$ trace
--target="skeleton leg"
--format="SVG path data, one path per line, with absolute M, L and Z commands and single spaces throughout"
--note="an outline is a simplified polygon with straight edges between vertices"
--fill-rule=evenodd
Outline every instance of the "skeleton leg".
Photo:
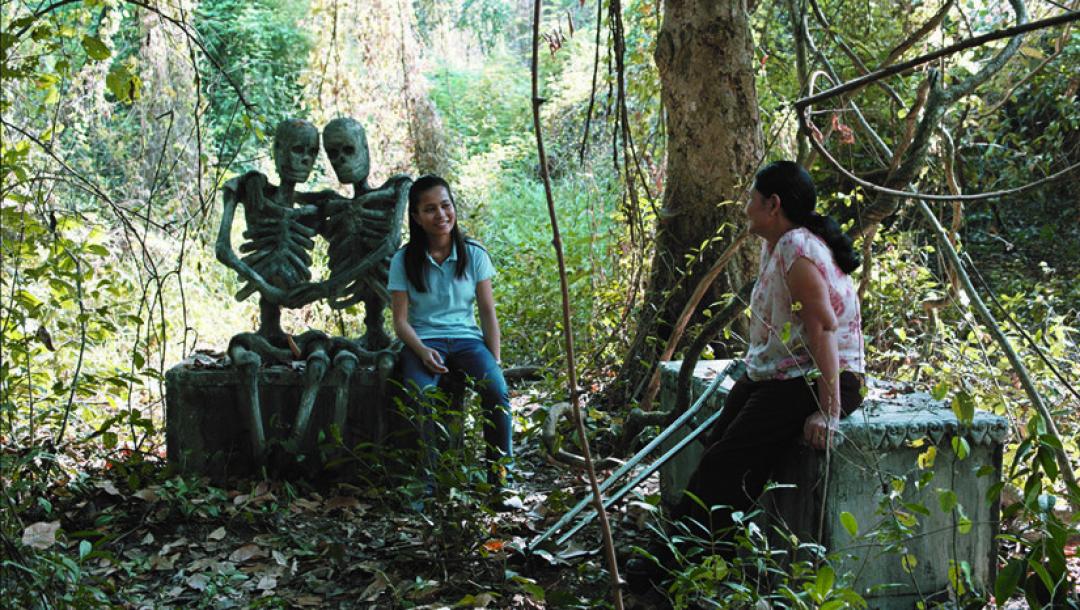
M 300 444 L 306 437 L 313 409 L 321 383 L 329 364 L 329 358 L 324 348 L 319 346 L 307 358 L 303 384 L 303 390 L 290 440 L 299 451 Z
M 266 443 L 265 434 L 262 417 L 258 383 L 258 373 L 262 363 L 262 358 L 258 354 L 239 345 L 234 345 L 229 348 L 229 354 L 234 366 L 239 370 L 242 391 L 247 398 L 252 457 L 260 464 L 265 455 Z
M 343 437 L 345 437 L 348 412 L 349 386 L 350 380 L 358 365 L 358 357 L 347 350 L 341 350 L 334 356 L 332 374 L 337 382 L 334 411 L 334 423 Z
M 370 286 L 365 286 L 361 289 L 366 293 L 363 300 L 365 307 L 365 316 L 364 320 L 365 332 L 362 341 L 366 348 L 373 351 L 384 349 L 390 345 L 392 339 L 385 330 L 383 321 L 386 303 L 376 291 L 372 290 Z
M 386 384 L 397 362 L 397 356 L 395 352 L 388 349 L 379 352 L 376 358 L 377 386 L 375 405 L 383 405 L 387 403 L 384 398 L 386 395 Z M 385 414 L 381 408 L 376 408 L 376 437 L 380 442 L 386 434 L 386 421 Z

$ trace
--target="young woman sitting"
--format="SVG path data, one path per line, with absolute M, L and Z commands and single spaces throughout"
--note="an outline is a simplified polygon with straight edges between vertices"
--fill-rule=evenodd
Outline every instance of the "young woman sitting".
M 427 446 L 429 470 L 434 467 L 437 428 L 432 398 L 441 376 L 458 369 L 473 380 L 475 390 L 481 395 L 484 414 L 484 439 L 487 446 L 488 482 L 501 488 L 505 485 L 507 472 L 513 456 L 512 423 L 507 386 L 500 365 L 500 333 L 491 284 L 495 271 L 487 251 L 475 241 L 465 238 L 456 221 L 456 210 L 450 186 L 443 178 L 429 175 L 420 178 L 410 187 L 408 208 L 409 240 L 392 258 L 388 283 L 390 293 L 394 331 L 407 347 L 401 353 L 403 380 L 419 419 L 421 440 Z M 474 304 L 478 306 L 480 326 L 475 323 Z

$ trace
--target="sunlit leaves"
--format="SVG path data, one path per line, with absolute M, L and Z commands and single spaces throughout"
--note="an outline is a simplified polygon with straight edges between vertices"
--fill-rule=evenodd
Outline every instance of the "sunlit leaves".
M 905 572 L 910 573 L 914 571 L 918 564 L 918 558 L 914 554 L 906 553 L 901 556 L 901 566 Z
M 99 61 L 105 60 L 111 56 L 111 50 L 99 38 L 85 34 L 82 39 L 81 43 L 88 56 L 92 59 Z
M 937 454 L 937 446 L 931 445 L 926 448 L 926 450 L 920 453 L 917 458 L 917 464 L 919 468 L 924 470 L 933 468 Z
M 840 517 L 841 524 L 850 536 L 854 538 L 858 535 L 858 524 L 856 519 L 853 514 L 847 511 L 842 511 Z
M 130 103 L 140 98 L 142 83 L 140 77 L 133 71 L 133 62 L 117 62 L 111 68 L 106 78 L 106 86 L 118 101 Z
M 967 439 L 963 436 L 958 435 L 951 438 L 950 442 L 954 453 L 959 460 L 963 460 L 967 458 L 970 452 L 970 445 Z

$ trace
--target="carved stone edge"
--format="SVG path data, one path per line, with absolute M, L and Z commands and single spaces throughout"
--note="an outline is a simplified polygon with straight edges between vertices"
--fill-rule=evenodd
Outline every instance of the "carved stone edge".
M 841 422 L 839 443 L 853 443 L 860 447 L 875 450 L 889 450 L 898 449 L 920 440 L 927 440 L 936 446 L 954 437 L 964 437 L 971 445 L 984 446 L 1004 443 L 1009 437 L 1009 427 L 1006 419 L 983 411 L 977 411 L 970 424 L 962 424 L 949 412 L 935 409 L 936 420 L 916 419 L 908 422 L 896 421 L 860 421 L 860 411 L 856 412 Z

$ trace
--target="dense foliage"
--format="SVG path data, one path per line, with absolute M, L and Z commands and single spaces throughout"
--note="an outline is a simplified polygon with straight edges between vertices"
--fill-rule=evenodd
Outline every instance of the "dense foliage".
M 490 249 L 498 269 L 496 292 L 508 363 L 542 367 L 537 404 L 563 400 L 560 295 L 530 115 L 528 53 L 533 12 L 527 3 L 496 0 L 431 1 L 207 0 L 167 3 L 88 0 L 50 4 L 9 2 L 0 16 L 3 79 L 0 208 L 0 415 L 3 561 L 0 594 L 26 607 L 72 607 L 158 601 L 153 591 L 124 592 L 126 579 L 160 567 L 112 555 L 125 528 L 142 527 L 134 512 L 85 510 L 86 498 L 143 493 L 153 487 L 157 509 L 147 517 L 160 537 L 170 519 L 278 530 L 303 499 L 292 487 L 273 484 L 281 505 L 254 484 L 235 505 L 223 490 L 175 476 L 164 468 L 164 371 L 198 349 L 221 351 L 231 335 L 258 323 L 254 301 L 233 302 L 239 282 L 212 258 L 222 183 L 247 168 L 272 173 L 268 136 L 279 118 L 355 116 L 369 128 L 375 183 L 395 172 L 444 171 L 456 187 L 462 225 Z M 1067 490 L 1052 451 L 1060 446 L 1076 463 L 1080 433 L 1080 208 L 1076 175 L 1009 198 L 933 208 L 952 227 L 978 294 L 986 300 L 1052 409 L 1061 438 L 1051 436 L 983 323 L 973 316 L 924 220 L 906 201 L 859 244 L 872 260 L 862 271 L 867 344 L 873 374 L 1008 417 L 1014 433 L 1005 454 L 1002 542 L 996 591 L 971 591 L 958 565 L 951 597 L 971 603 L 1024 596 L 1032 606 L 1063 602 L 1078 578 L 1068 573 L 1067 548 L 1075 555 L 1079 490 Z M 665 130 L 653 53 L 662 13 L 661 0 L 587 4 L 566 0 L 545 7 L 541 48 L 542 116 L 568 263 L 574 327 L 589 388 L 600 389 L 621 363 L 639 317 L 665 174 Z M 1030 33 L 1012 58 L 973 91 L 946 107 L 904 184 L 931 192 L 973 193 L 1016 187 L 1080 161 L 1080 31 L 1062 27 Z M 753 16 L 758 91 L 769 158 L 804 156 L 820 186 L 825 206 L 852 226 L 883 197 L 853 184 L 799 141 L 791 104 L 811 87 L 819 90 L 891 60 L 892 49 L 942 10 L 943 3 L 786 0 L 757 3 Z M 824 143 L 845 166 L 865 179 L 884 184 L 896 170 L 882 148 L 905 148 L 922 109 L 920 88 L 932 78 L 956 87 L 988 64 L 1004 44 L 975 48 L 887 80 L 814 112 Z M 763 596 L 801 608 L 858 598 L 827 565 L 780 569 L 765 556 L 778 590 L 755 592 L 749 565 L 688 562 L 671 592 L 675 603 L 748 603 Z M 1010 2 L 948 2 L 939 26 L 901 55 L 906 58 L 1013 22 Z M 492 526 L 473 513 L 481 503 L 468 494 L 449 503 L 443 541 L 475 553 Z M 313 327 L 358 335 L 360 305 L 338 313 L 316 305 L 284 316 L 290 333 Z M 632 405 L 590 410 L 589 423 L 605 451 Z M 203 606 L 240 598 L 237 571 L 199 590 Z M 411 605 L 434 587 L 432 574 L 392 593 L 395 604 Z M 512 570 L 496 576 L 525 598 L 543 599 L 544 590 Z M 598 567 L 583 579 L 574 604 L 599 604 Z M 1037 1 L 1026 7 L 1033 19 L 1057 12 L 1056 3 Z M 541 407 L 520 422 L 534 440 Z M 324 168 L 306 189 L 334 187 Z M 624 62 L 625 98 L 620 100 L 617 65 Z M 761 547 L 749 532 L 740 539 L 750 553 Z M 551 511 L 566 501 L 561 489 L 550 494 Z M 795 57 L 801 45 L 809 66 L 800 73 Z M 939 508 L 963 516 L 964 507 L 943 502 Z M 612 5 L 622 22 L 612 33 Z

